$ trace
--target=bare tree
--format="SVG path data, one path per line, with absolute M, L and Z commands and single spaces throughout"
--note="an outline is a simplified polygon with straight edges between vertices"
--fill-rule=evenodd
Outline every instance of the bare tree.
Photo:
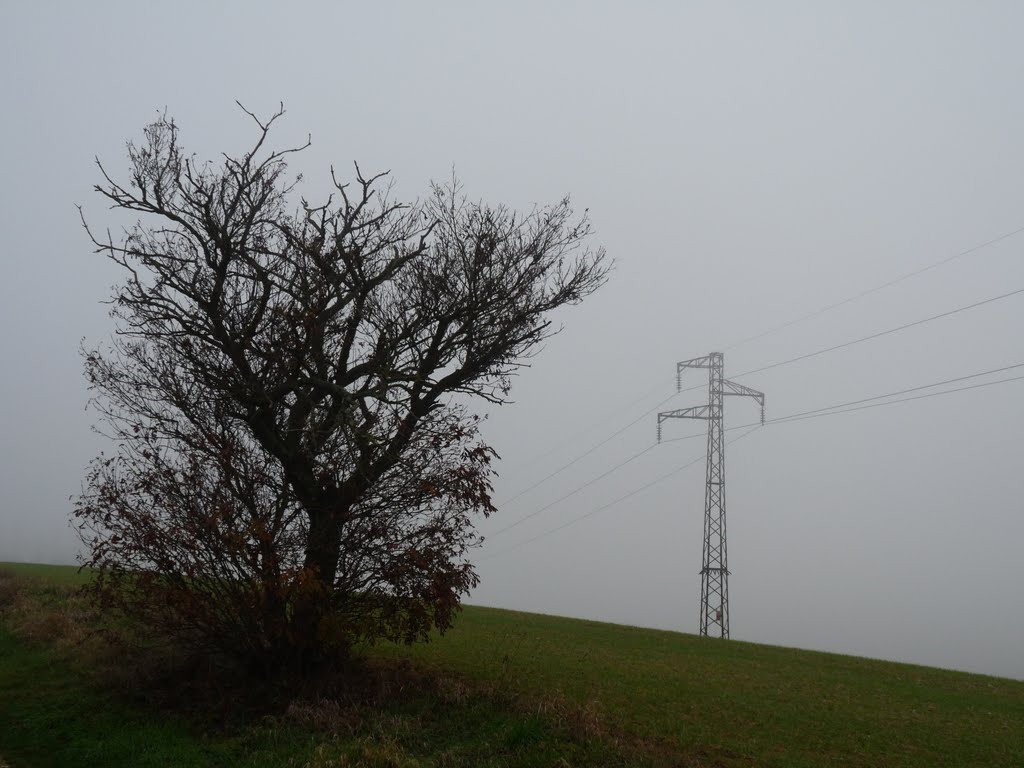
M 384 637 L 412 642 L 449 625 L 462 597 L 478 580 L 466 554 L 477 541 L 472 519 L 495 511 L 490 498 L 493 450 L 479 440 L 478 419 L 466 409 L 473 399 L 505 403 L 511 376 L 554 331 L 549 313 L 587 297 L 607 279 L 605 252 L 585 247 L 591 230 L 586 216 L 575 218 L 568 200 L 523 214 L 465 199 L 456 182 L 433 186 L 425 202 L 396 203 L 385 175 L 333 181 L 334 193 L 320 205 L 294 199 L 298 179 L 288 176 L 287 155 L 304 149 L 271 150 L 267 139 L 282 110 L 266 121 L 246 112 L 257 124 L 256 140 L 244 155 L 201 164 L 183 151 L 175 123 L 165 116 L 146 128 L 144 142 L 128 144 L 130 171 L 126 182 L 117 181 L 101 166 L 100 195 L 140 219 L 119 238 L 90 236 L 98 249 L 123 270 L 111 302 L 118 333 L 104 348 L 85 350 L 87 376 L 117 452 L 94 460 L 75 513 L 89 552 L 86 564 L 99 570 L 98 593 L 145 620 L 269 667 L 313 663 L 331 646 L 344 649 L 357 640 Z

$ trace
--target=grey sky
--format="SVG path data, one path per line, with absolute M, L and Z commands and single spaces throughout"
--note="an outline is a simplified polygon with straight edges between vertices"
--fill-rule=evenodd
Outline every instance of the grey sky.
M 313 148 L 296 160 L 312 194 L 324 187 L 328 163 L 394 171 L 401 194 L 412 198 L 455 166 L 469 194 L 522 207 L 569 194 L 592 214 L 600 241 L 619 262 L 611 283 L 589 302 L 560 316 L 567 326 L 515 385 L 516 404 L 491 414 L 486 434 L 504 458 L 495 496 L 500 504 L 673 393 L 675 361 L 705 354 L 1024 225 L 1024 52 L 1020 3 L 897 3 L 294 3 L 6 3 L 0 11 L 3 183 L 0 187 L 0 313 L 4 375 L 0 380 L 0 559 L 72 561 L 76 546 L 66 519 L 86 461 L 104 445 L 90 433 L 78 339 L 100 340 L 112 327 L 101 304 L 115 275 L 88 247 L 74 205 L 99 226 L 114 222 L 93 193 L 95 154 L 116 174 L 126 167 L 123 144 L 165 107 L 180 122 L 184 144 L 203 157 L 240 149 L 251 139 L 250 125 L 232 102 L 266 113 L 283 100 L 288 111 L 279 142 L 313 136 Z M 726 449 L 733 638 L 897 659 L 1024 678 L 1024 478 L 1021 443 L 1024 381 L 910 403 L 765 428 Z M 490 541 L 479 554 L 482 583 L 470 602 L 683 630 L 697 629 L 703 464 L 574 525 L 502 555 L 503 550 L 585 513 L 702 454 L 698 439 L 662 445 L 613 475 Z M 1024 295 L 820 357 L 741 379 L 768 395 L 768 416 L 778 416 L 1024 361 Z M 1024 286 L 1021 234 L 822 316 L 726 352 L 727 377 Z M 481 528 L 492 533 L 580 485 L 654 441 L 653 414 L 556 477 L 510 503 Z M 726 421 L 739 425 L 757 417 L 751 402 L 730 400 Z M 665 437 L 700 432 L 699 423 L 674 422 Z M 663 408 L 700 404 L 700 391 L 680 395 Z

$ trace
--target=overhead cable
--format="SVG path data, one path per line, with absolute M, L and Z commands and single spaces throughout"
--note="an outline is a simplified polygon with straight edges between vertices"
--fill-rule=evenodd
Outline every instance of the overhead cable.
M 1013 291 L 879 332 L 746 371 L 737 375 L 742 376 L 763 372 L 892 334 L 936 320 L 954 315 L 1024 293 L 1024 287 Z M 1023 232 L 1024 227 L 1020 227 L 920 269 L 905 274 L 829 306 L 737 343 L 725 349 L 732 348 L 819 315 L 837 307 L 853 302 L 864 296 L 895 284 Z M 517 499 L 568 469 L 636 424 L 680 393 L 692 391 L 703 387 L 703 385 L 695 385 L 677 391 L 571 460 L 552 471 L 534 483 L 522 489 L 502 503 L 506 504 Z M 630 406 L 649 397 L 653 392 L 631 402 Z
M 902 325 L 808 353 L 747 371 L 738 375 L 743 376 L 761 372 L 855 345 L 924 324 L 936 320 L 948 317 L 1024 293 L 1024 287 L 983 300 Z
M 567 463 L 559 467 L 531 485 L 524 488 L 502 502 L 503 505 L 510 503 L 574 465 L 637 423 L 676 396 L 675 392 L 636 418 Z
M 812 419 L 930 398 L 1024 380 L 1024 375 L 1012 377 L 908 397 L 878 402 L 873 401 L 965 380 L 1003 371 L 1024 367 L 1024 362 L 1014 365 L 876 396 L 783 416 L 767 420 L 765 424 L 785 423 Z M 616 499 L 538 535 L 513 545 L 493 555 L 478 560 L 485 561 L 500 556 L 552 534 L 615 505 L 661 482 L 706 458 L 705 454 L 669 472 Z M 726 431 L 749 429 L 745 433 L 725 443 L 732 444 L 762 427 L 761 422 L 730 427 Z M 513 527 L 558 503 L 560 499 L 502 529 L 498 533 Z M 567 498 L 583 488 L 611 474 L 618 466 L 562 497 Z M 695 434 L 663 441 L 667 443 L 705 436 L 702 434 Z M 618 465 L 622 466 L 650 450 L 651 446 Z
M 743 339 L 725 347 L 723 351 L 728 351 L 814 318 L 867 296 L 944 265 L 1024 232 L 1024 225 L 981 243 L 907 273 L 811 312 L 759 333 Z
M 613 473 L 655 448 L 657 444 L 653 443 L 642 450 L 597 476 L 544 506 L 518 519 L 512 523 L 488 535 L 493 536 L 501 534 L 542 513 Z
M 923 385 L 916 386 L 892 392 L 791 414 L 766 420 L 766 424 L 780 423 L 792 420 L 798 420 L 813 414 L 831 415 L 823 412 L 844 412 L 835 410 L 870 402 L 886 399 L 914 392 L 937 387 L 1016 369 L 1024 367 L 1024 362 L 1010 365 Z M 662 440 L 662 444 L 688 440 L 706 436 L 703 432 Z M 726 432 L 741 429 L 761 423 L 753 422 L 727 428 Z M 960 388 L 932 394 L 938 395 L 963 390 Z M 990 384 L 1016 380 L 1016 378 L 995 381 Z M 894 402 L 903 402 L 906 400 L 899 400 Z M 978 386 L 987 386 L 988 383 Z

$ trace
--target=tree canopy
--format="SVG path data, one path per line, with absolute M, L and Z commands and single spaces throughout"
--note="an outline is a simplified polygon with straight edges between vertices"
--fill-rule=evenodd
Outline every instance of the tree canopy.
M 176 123 L 165 115 L 145 129 L 143 141 L 128 144 L 128 177 L 120 181 L 99 164 L 102 180 L 95 188 L 114 208 L 134 213 L 138 220 L 119 237 L 89 235 L 97 249 L 121 269 L 110 304 L 117 331 L 109 342 L 83 351 L 95 405 L 117 450 L 92 462 L 75 514 L 101 597 L 179 636 L 271 668 L 309 662 L 359 640 L 383 637 L 411 642 L 450 625 L 461 597 L 477 582 L 467 553 L 479 540 L 473 520 L 495 511 L 491 498 L 494 450 L 482 441 L 473 402 L 506 403 L 511 377 L 553 332 L 551 311 L 583 300 L 607 279 L 605 251 L 587 246 L 592 231 L 586 215 L 576 218 L 568 199 L 524 213 L 467 199 L 456 182 L 434 184 L 421 202 L 398 202 L 386 173 L 340 181 L 331 170 L 332 194 L 316 205 L 299 196 L 300 179 L 290 174 L 286 161 L 304 148 L 272 149 L 269 138 L 280 111 L 265 121 L 252 113 L 256 135 L 247 152 L 203 163 L 184 152 Z

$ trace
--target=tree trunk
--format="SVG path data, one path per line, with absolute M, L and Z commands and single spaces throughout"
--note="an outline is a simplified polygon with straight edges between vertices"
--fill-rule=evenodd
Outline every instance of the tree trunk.
M 292 618 L 292 649 L 294 660 L 301 668 L 308 668 L 321 660 L 324 643 L 321 633 L 321 624 L 329 610 L 340 556 L 340 517 L 331 506 L 321 506 L 309 511 L 309 530 L 304 561 L 304 566 L 309 580 L 299 592 L 294 606 Z
M 311 572 L 316 574 L 316 579 L 329 594 L 333 586 L 337 571 L 340 554 L 340 529 L 339 522 L 341 517 L 334 509 L 319 507 L 309 511 L 309 528 L 304 561 L 304 567 Z

